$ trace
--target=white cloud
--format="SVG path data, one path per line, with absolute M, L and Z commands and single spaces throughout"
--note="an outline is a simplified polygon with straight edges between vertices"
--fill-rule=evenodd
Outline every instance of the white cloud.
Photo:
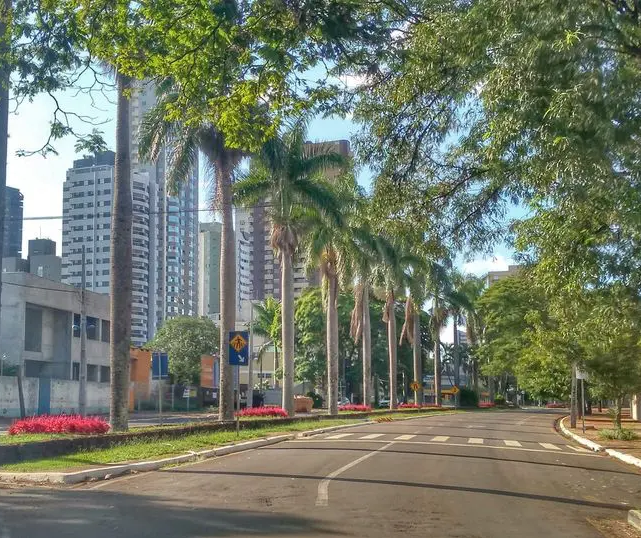
M 508 270 L 509 265 L 513 264 L 513 260 L 501 255 L 490 257 L 476 259 L 463 264 L 463 273 L 471 273 L 481 277 L 491 271 L 503 271 Z

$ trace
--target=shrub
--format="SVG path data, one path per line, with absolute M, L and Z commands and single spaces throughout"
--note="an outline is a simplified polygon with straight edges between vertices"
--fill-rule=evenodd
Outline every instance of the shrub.
M 339 412 L 340 411 L 348 411 L 367 412 L 371 411 L 371 407 L 367 405 L 359 404 L 347 404 L 338 407 Z
M 305 395 L 313 399 L 313 408 L 322 408 L 323 402 L 323 397 L 318 394 L 312 391 L 310 391 Z
M 629 429 L 619 428 L 613 429 L 603 429 L 598 432 L 599 439 L 610 440 L 615 440 L 630 441 L 638 439 L 639 435 L 634 431 Z
M 461 406 L 470 407 L 478 407 L 479 402 L 477 393 L 473 390 L 463 386 L 460 390 L 459 400 Z
M 99 417 L 85 417 L 78 415 L 41 415 L 18 420 L 11 425 L 8 431 L 9 435 L 32 434 L 102 434 L 109 432 L 110 425 L 103 419 Z
M 235 413 L 235 416 L 240 417 L 288 417 L 287 411 L 280 407 L 270 406 L 264 406 L 266 407 L 261 407 L 245 408 L 240 411 Z
M 546 404 L 547 409 L 548 408 L 566 408 L 567 406 L 567 404 L 563 403 L 550 403 Z
M 480 402 L 478 405 L 479 408 L 491 408 L 495 407 L 495 404 L 491 402 Z
M 500 406 L 507 404 L 504 396 L 499 394 L 500 395 L 496 395 L 494 401 L 495 405 Z

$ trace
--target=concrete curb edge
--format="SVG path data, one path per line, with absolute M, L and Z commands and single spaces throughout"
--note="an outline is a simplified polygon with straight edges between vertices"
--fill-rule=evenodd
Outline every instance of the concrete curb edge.
M 641 532 L 641 511 L 637 510 L 629 510 L 627 520 L 628 524 Z
M 564 422 L 567 416 L 558 420 L 559 429 L 565 436 L 570 438 L 582 445 L 596 452 L 603 452 L 604 448 L 600 445 L 594 442 L 584 438 L 572 432 L 565 427 Z

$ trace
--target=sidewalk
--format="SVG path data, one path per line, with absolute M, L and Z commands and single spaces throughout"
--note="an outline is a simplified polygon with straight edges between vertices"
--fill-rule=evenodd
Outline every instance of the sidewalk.
M 592 415 L 586 417 L 585 421 L 586 429 L 584 434 L 582 430 L 582 423 L 580 417 L 577 421 L 577 428 L 573 429 L 569 427 L 569 418 L 564 420 L 564 424 L 567 429 L 573 433 L 601 445 L 605 449 L 612 449 L 641 459 L 641 423 L 632 421 L 630 417 L 629 410 L 624 410 L 623 413 L 622 427 L 636 432 L 640 439 L 631 441 L 611 440 L 607 440 L 599 437 L 599 431 L 603 429 L 614 429 L 612 419 L 606 411 L 599 413 L 594 410 Z

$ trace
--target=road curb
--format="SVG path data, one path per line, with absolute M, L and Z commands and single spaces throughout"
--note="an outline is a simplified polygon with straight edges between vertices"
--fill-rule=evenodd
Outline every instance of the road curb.
M 641 511 L 637 510 L 628 510 L 628 516 L 627 521 L 629 525 L 630 525 L 641 532 Z
M 605 452 L 612 457 L 616 458 L 625 463 L 641 468 L 641 459 L 628 454 L 617 451 L 613 449 L 605 449 Z
M 567 416 L 559 419 L 557 423 L 561 432 L 567 437 L 569 437 L 578 443 L 596 452 L 602 452 L 606 450 L 600 445 L 592 441 L 582 437 L 572 432 L 565 427 L 564 422 L 568 417 Z

